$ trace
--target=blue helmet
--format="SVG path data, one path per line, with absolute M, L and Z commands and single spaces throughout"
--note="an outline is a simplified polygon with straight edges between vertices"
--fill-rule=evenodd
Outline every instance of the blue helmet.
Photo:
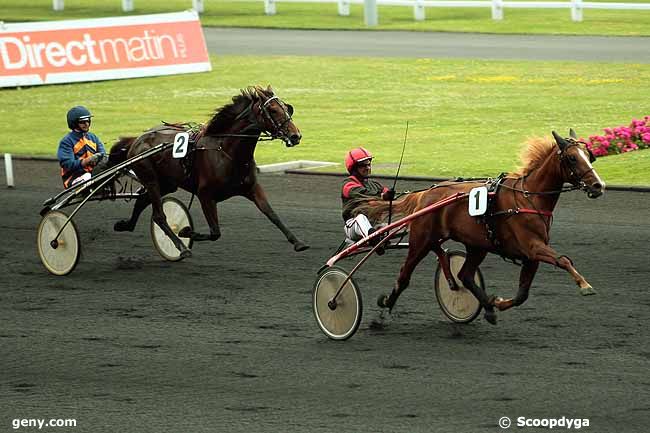
M 93 117 L 89 110 L 83 106 L 76 106 L 72 108 L 67 112 L 67 122 L 69 129 L 73 130 L 77 128 L 79 121 L 86 120 L 90 120 L 91 117 Z

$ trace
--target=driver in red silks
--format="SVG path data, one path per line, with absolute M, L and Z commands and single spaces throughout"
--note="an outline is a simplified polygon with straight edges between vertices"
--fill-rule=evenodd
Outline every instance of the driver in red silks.
M 373 158 L 372 154 L 362 147 L 358 147 L 349 151 L 346 156 L 345 161 L 346 168 L 350 176 L 346 178 L 343 183 L 341 192 L 342 206 L 342 214 L 345 225 L 344 229 L 347 238 L 353 241 L 357 241 L 373 233 L 375 229 L 369 220 L 366 215 L 360 213 L 355 215 L 355 207 L 359 203 L 356 199 L 362 198 L 375 197 L 388 201 L 394 199 L 396 191 L 383 185 L 376 181 L 369 179 L 371 172 L 371 162 Z

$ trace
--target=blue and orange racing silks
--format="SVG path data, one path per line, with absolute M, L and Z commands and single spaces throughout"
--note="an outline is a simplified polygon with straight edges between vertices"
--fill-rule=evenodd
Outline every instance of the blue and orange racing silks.
M 90 132 L 84 133 L 80 131 L 71 131 L 60 140 L 57 155 L 61 168 L 61 176 L 65 188 L 69 187 L 73 180 L 87 172 L 92 172 L 94 167 L 88 166 L 84 168 L 81 164 L 81 160 L 91 156 L 96 153 L 105 153 L 105 149 L 103 144 L 96 135 Z

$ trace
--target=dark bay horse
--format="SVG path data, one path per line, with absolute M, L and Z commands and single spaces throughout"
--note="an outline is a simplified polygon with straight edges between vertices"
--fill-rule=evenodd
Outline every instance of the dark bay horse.
M 452 289 L 460 287 L 451 272 L 442 244 L 449 238 L 464 244 L 467 252 L 466 260 L 457 276 L 464 286 L 469 289 L 480 302 L 485 311 L 485 319 L 496 325 L 495 307 L 502 310 L 523 304 L 528 297 L 531 284 L 541 261 L 566 270 L 571 275 L 583 295 L 595 293 L 589 283 L 575 269 L 572 260 L 549 247 L 549 234 L 553 212 L 561 192 L 581 188 L 591 199 L 602 195 L 605 185 L 592 166 L 594 159 L 583 143 L 578 141 L 572 129 L 569 138 L 563 138 L 553 132 L 554 139 L 531 139 L 522 156 L 523 168 L 493 180 L 478 182 L 445 182 L 424 191 L 412 193 L 393 203 L 393 215 L 405 216 L 456 193 L 469 193 L 473 188 L 484 185 L 491 188 L 486 213 L 481 216 L 469 216 L 467 197 L 416 219 L 410 224 L 409 251 L 391 295 L 379 297 L 378 303 L 380 307 L 392 309 L 402 291 L 407 288 L 412 273 L 417 264 L 432 250 L 437 254 L 446 277 Z M 475 272 L 489 251 L 522 262 L 518 292 L 512 300 L 488 295 L 474 281 Z M 358 209 L 372 220 L 381 220 L 387 214 L 389 203 L 371 199 Z M 562 187 L 566 182 L 574 186 L 568 189 Z
M 210 230 L 209 234 L 191 232 L 188 226 L 178 234 L 182 237 L 191 237 L 194 241 L 217 240 L 220 236 L 216 202 L 238 195 L 248 198 L 281 230 L 297 252 L 310 248 L 298 239 L 284 224 L 272 209 L 261 185 L 257 182 L 254 152 L 261 133 L 267 133 L 272 139 L 281 138 L 289 148 L 300 143 L 301 133 L 292 120 L 293 107 L 278 98 L 270 86 L 266 89 L 256 86 L 247 88 L 232 98 L 232 102 L 217 110 L 210 121 L 197 132 L 196 141 L 185 159 L 172 158 L 172 148 L 134 164 L 132 168 L 148 193 L 136 200 L 130 219 L 118 221 L 114 226 L 115 231 L 133 231 L 141 213 L 151 203 L 153 212 L 152 218 L 173 242 L 183 258 L 191 256 L 191 252 L 173 232 L 167 223 L 162 207 L 162 196 L 174 192 L 179 187 L 197 195 Z M 174 141 L 175 135 L 188 129 L 187 124 L 164 124 L 153 128 L 138 137 L 123 137 L 111 148 L 111 160 L 117 162 L 141 153 L 161 143 Z

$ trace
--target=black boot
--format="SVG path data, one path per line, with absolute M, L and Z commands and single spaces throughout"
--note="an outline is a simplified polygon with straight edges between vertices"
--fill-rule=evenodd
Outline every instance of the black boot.
M 382 235 L 377 236 L 371 240 L 370 240 L 368 244 L 372 247 L 374 247 L 378 244 L 385 238 L 385 234 L 380 234 Z M 384 244 L 375 250 L 375 251 L 379 256 L 383 255 L 385 252 Z M 368 234 L 369 236 L 376 232 L 378 230 L 373 227 L 368 230 Z

